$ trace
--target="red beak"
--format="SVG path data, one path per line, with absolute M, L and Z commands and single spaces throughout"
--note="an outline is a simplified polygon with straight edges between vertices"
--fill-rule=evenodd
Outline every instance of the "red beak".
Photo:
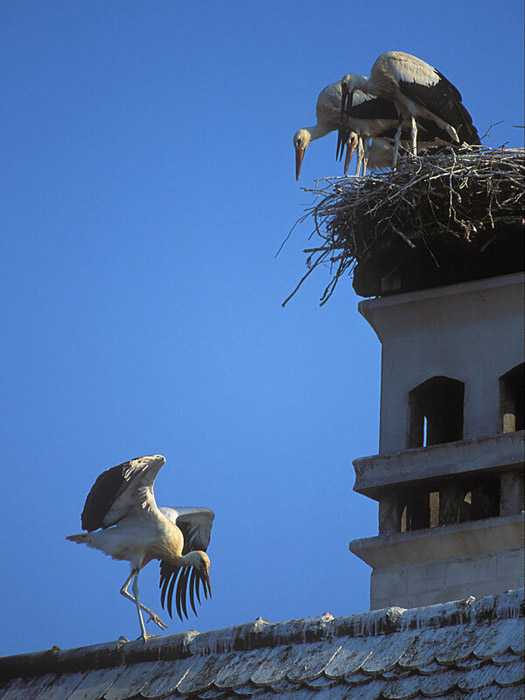
M 305 150 L 303 150 L 296 148 L 296 181 L 298 181 L 300 174 L 302 163 L 303 158 L 304 156 Z
M 344 175 L 347 175 L 347 173 L 351 159 L 355 150 L 355 145 L 349 144 L 347 144 L 346 157 L 345 156 L 344 171 Z

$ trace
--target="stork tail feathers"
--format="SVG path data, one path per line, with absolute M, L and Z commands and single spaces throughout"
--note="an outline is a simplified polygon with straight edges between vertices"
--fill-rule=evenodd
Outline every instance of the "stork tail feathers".
M 469 145 L 480 145 L 481 143 L 478 132 L 468 111 L 462 103 L 459 103 L 458 108 L 462 116 L 462 122 L 458 128 L 458 135 L 461 141 Z

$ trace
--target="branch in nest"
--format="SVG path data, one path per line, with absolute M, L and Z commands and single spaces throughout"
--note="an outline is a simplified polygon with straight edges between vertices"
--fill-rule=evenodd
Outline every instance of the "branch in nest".
M 373 261 L 385 258 L 396 265 L 395 255 L 402 259 L 407 255 L 424 255 L 439 268 L 438 253 L 444 246 L 466 246 L 472 253 L 480 254 L 501 234 L 497 232 L 521 219 L 525 198 L 525 149 L 472 147 L 457 150 L 446 148 L 437 153 L 424 155 L 416 160 L 404 159 L 396 170 L 364 179 L 333 177 L 317 181 L 317 188 L 305 190 L 315 196 L 316 201 L 297 223 L 313 218 L 314 225 L 312 236 L 317 236 L 320 244 L 306 249 L 308 270 L 283 305 L 289 301 L 312 271 L 322 264 L 331 264 L 333 277 L 320 299 L 323 305 L 330 297 L 339 279 L 347 271 L 352 274 L 355 266 L 364 263 L 373 267 Z M 483 233 L 492 230 L 491 238 Z

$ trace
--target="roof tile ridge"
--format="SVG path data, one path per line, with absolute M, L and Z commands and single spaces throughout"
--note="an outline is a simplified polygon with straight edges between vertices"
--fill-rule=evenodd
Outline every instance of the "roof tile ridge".
M 171 635 L 151 637 L 146 644 L 139 640 L 129 642 L 124 639 L 97 645 L 64 650 L 54 647 L 49 650 L 0 658 L 0 675 L 4 678 L 35 675 L 46 672 L 72 672 L 81 670 L 112 667 L 141 662 L 151 662 L 236 651 L 246 651 L 258 648 L 300 644 L 340 638 L 377 637 L 381 635 L 400 633 L 427 628 L 436 628 L 523 617 L 525 588 L 477 599 L 471 596 L 467 599 L 411 609 L 392 607 L 335 618 L 329 612 L 317 617 L 274 623 L 258 618 L 253 622 L 201 633 L 195 630 Z

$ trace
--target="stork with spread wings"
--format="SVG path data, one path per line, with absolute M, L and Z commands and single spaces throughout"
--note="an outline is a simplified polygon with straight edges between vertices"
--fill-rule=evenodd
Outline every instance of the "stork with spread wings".
M 212 510 L 205 508 L 158 508 L 153 491 L 155 479 L 166 460 L 160 455 L 136 458 L 106 470 L 96 480 L 87 497 L 81 517 L 81 524 L 86 533 L 68 536 L 68 540 L 95 548 L 116 559 L 130 561 L 132 570 L 119 592 L 136 605 L 142 638 L 145 642 L 148 637 L 141 611 L 146 612 L 151 620 L 164 631 L 166 624 L 139 600 L 138 580 L 139 572 L 153 559 L 160 559 L 161 602 L 163 607 L 167 596 L 167 609 L 171 618 L 173 593 L 176 584 L 176 607 L 179 617 L 187 616 L 187 596 L 196 615 L 195 596 L 200 603 L 200 585 L 206 597 L 211 596 L 209 572 L 210 561 L 206 552 L 210 539 L 214 515 Z M 133 579 L 133 595 L 127 590 Z

